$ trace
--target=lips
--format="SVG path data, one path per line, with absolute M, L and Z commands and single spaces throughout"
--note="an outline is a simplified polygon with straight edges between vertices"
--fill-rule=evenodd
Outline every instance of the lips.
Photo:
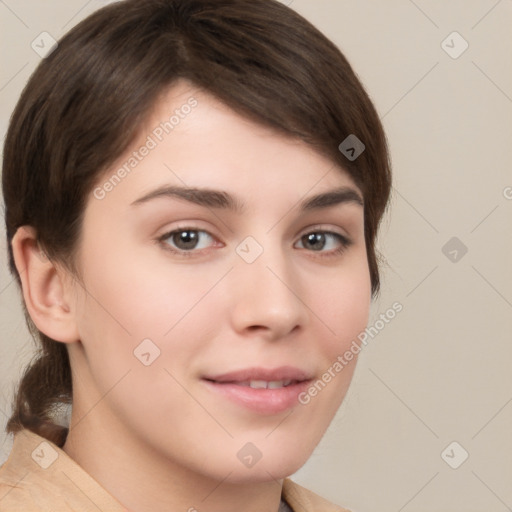
M 209 390 L 221 397 L 245 409 L 249 409 L 260 414 L 276 414 L 292 407 L 298 403 L 298 396 L 309 384 L 312 379 L 312 374 L 291 366 L 284 366 L 274 369 L 250 368 L 222 374 L 203 377 L 204 382 Z

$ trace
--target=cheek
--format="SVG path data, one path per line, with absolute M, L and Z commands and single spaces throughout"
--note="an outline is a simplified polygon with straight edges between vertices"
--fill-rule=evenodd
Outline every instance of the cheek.
M 365 328 L 368 321 L 371 298 L 371 283 L 367 264 L 365 258 L 355 259 L 354 265 L 348 265 L 332 276 L 326 277 L 316 296 L 314 311 L 328 328 L 331 335 L 326 338 L 325 350 L 331 359 L 340 355 Z
M 217 332 L 212 332 L 212 318 L 219 317 L 215 308 L 221 308 L 218 294 L 208 293 L 218 279 L 216 272 L 193 272 L 185 270 L 184 266 L 156 265 L 142 265 L 139 258 L 117 258 L 111 253 L 100 259 L 91 254 L 84 262 L 87 272 L 84 276 L 86 289 L 80 309 L 79 329 L 88 371 L 91 377 L 91 401 L 95 402 L 93 393 L 97 393 L 97 399 L 108 393 L 110 406 L 127 421 L 134 421 L 134 414 L 156 421 L 160 414 L 170 419 L 172 410 L 186 410 L 191 406 L 190 398 L 176 382 L 184 382 L 202 344 L 216 337 Z M 145 426 L 141 418 L 140 429 Z M 114 385 L 116 390 L 109 391 Z
M 311 309 L 317 317 L 316 322 L 323 334 L 316 337 L 316 351 L 321 363 L 319 367 L 320 373 L 307 389 L 298 398 L 308 422 L 308 428 L 316 435 L 315 440 L 319 440 L 334 417 L 349 388 L 356 365 L 358 351 L 353 344 L 358 341 L 357 336 L 367 327 L 371 298 L 371 285 L 365 254 L 358 253 L 352 258 L 331 273 L 315 280 L 315 293 L 311 293 Z M 304 435 L 297 431 L 297 436 Z
M 193 311 L 194 307 L 208 292 L 215 283 L 216 273 L 208 270 L 194 269 L 189 265 L 172 263 L 163 252 L 150 245 L 141 248 L 125 242 L 111 238 L 95 245 L 88 243 L 89 251 L 82 258 L 82 266 L 85 270 L 84 278 L 88 299 L 93 299 L 92 307 L 101 319 L 101 323 L 115 324 L 131 334 L 135 338 L 155 337 L 160 338 Z
M 178 438 L 185 439 L 197 435 L 186 417 L 196 418 L 199 425 L 206 423 L 209 428 L 215 428 L 204 415 L 204 410 L 189 396 L 187 383 L 197 355 L 210 340 L 218 338 L 218 326 L 212 327 L 212 318 L 220 318 L 220 309 L 226 311 L 226 305 L 222 303 L 215 286 L 225 269 L 194 271 L 184 265 L 170 265 L 164 261 L 144 263 L 142 255 L 119 258 L 112 252 L 100 259 L 91 254 L 83 261 L 87 272 L 84 277 L 88 290 L 82 307 L 81 330 L 87 367 L 91 379 L 88 400 L 93 404 L 100 401 L 97 412 L 111 413 L 138 432 L 148 432 L 157 439 L 165 439 L 171 424 Z M 171 453 L 180 453 L 181 448 L 168 441 Z M 183 411 L 183 416 L 177 417 L 176 411 Z

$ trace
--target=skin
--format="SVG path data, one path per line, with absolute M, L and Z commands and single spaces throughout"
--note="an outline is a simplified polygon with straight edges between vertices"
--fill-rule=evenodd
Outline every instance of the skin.
M 146 140 L 149 133 L 192 96 L 198 105 L 102 199 L 89 195 L 75 262 L 79 272 L 79 279 L 39 253 L 31 227 L 20 228 L 12 244 L 19 269 L 28 310 L 40 330 L 67 345 L 72 366 L 74 395 L 71 428 L 63 449 L 129 510 L 158 512 L 196 509 L 212 511 L 278 511 L 282 479 L 300 469 L 320 440 L 347 392 L 356 358 L 306 405 L 296 403 L 291 409 L 274 414 L 262 414 L 243 407 L 210 390 L 200 377 L 256 366 L 268 368 L 290 365 L 308 372 L 316 380 L 344 353 L 367 324 L 371 295 L 362 206 L 352 201 L 302 213 L 298 207 L 301 200 L 345 186 L 361 194 L 346 172 L 306 145 L 238 115 L 213 97 L 186 82 L 177 83 L 160 99 L 131 148 L 97 181 L 100 188 Z M 131 204 L 160 185 L 183 185 L 228 191 L 244 203 L 244 213 L 202 206 L 174 197 L 160 197 L 135 205 Z M 177 228 L 201 230 L 199 249 L 189 250 L 188 257 L 170 250 L 179 250 L 175 238 L 163 236 Z M 248 264 L 235 250 L 248 235 L 264 250 L 254 262 Z M 159 357 L 146 367 L 133 352 L 147 338 L 161 351 Z M 263 453 L 259 462 L 249 469 L 238 459 L 237 452 L 250 441 Z M 334 231 L 352 242 L 345 249 L 336 236 L 326 235 L 326 245 L 309 246 L 304 234 Z

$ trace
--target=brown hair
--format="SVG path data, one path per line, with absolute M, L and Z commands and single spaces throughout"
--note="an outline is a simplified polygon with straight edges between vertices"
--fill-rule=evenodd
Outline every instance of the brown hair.
M 350 65 L 335 45 L 300 15 L 275 0 L 125 0 L 102 8 L 81 22 L 61 39 L 56 50 L 40 63 L 24 90 L 13 114 L 5 141 L 3 168 L 3 188 L 10 268 L 20 283 L 14 263 L 11 241 L 18 227 L 29 224 L 36 230 L 39 244 L 49 258 L 73 270 L 73 259 L 88 195 L 99 178 L 133 140 L 157 98 L 179 78 L 185 79 L 213 95 L 241 114 L 288 135 L 302 139 L 346 169 L 364 194 L 365 234 L 373 295 L 379 288 L 378 263 L 375 248 L 377 229 L 387 203 L 391 187 L 390 168 L 385 136 L 377 113 Z M 66 345 L 55 341 L 37 330 L 25 309 L 27 324 L 41 346 L 33 362 L 25 370 L 13 402 L 13 411 L 5 430 L 10 434 L 27 428 L 58 444 L 63 444 L 68 429 L 56 424 L 52 415 L 57 406 L 72 403 L 72 380 Z M 365 151 L 352 162 L 337 147 L 350 134 L 356 135 L 366 146 Z

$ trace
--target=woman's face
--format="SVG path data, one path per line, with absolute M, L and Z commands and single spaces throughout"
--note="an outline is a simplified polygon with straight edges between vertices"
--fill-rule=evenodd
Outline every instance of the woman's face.
M 233 481 L 261 481 L 290 475 L 306 461 L 331 421 L 346 392 L 354 370 L 354 360 L 340 370 L 336 364 L 367 324 L 371 290 L 365 243 L 361 193 L 347 173 L 305 144 L 247 120 L 205 93 L 181 81 L 159 102 L 136 142 L 97 183 L 88 200 L 77 257 L 82 284 L 75 283 L 76 300 L 74 306 L 80 341 L 69 345 L 74 379 L 74 421 L 87 414 L 86 420 L 74 427 L 79 436 L 81 426 L 115 434 L 119 447 L 139 447 L 165 463 L 211 477 Z M 320 379 L 316 393 L 310 387 Z

